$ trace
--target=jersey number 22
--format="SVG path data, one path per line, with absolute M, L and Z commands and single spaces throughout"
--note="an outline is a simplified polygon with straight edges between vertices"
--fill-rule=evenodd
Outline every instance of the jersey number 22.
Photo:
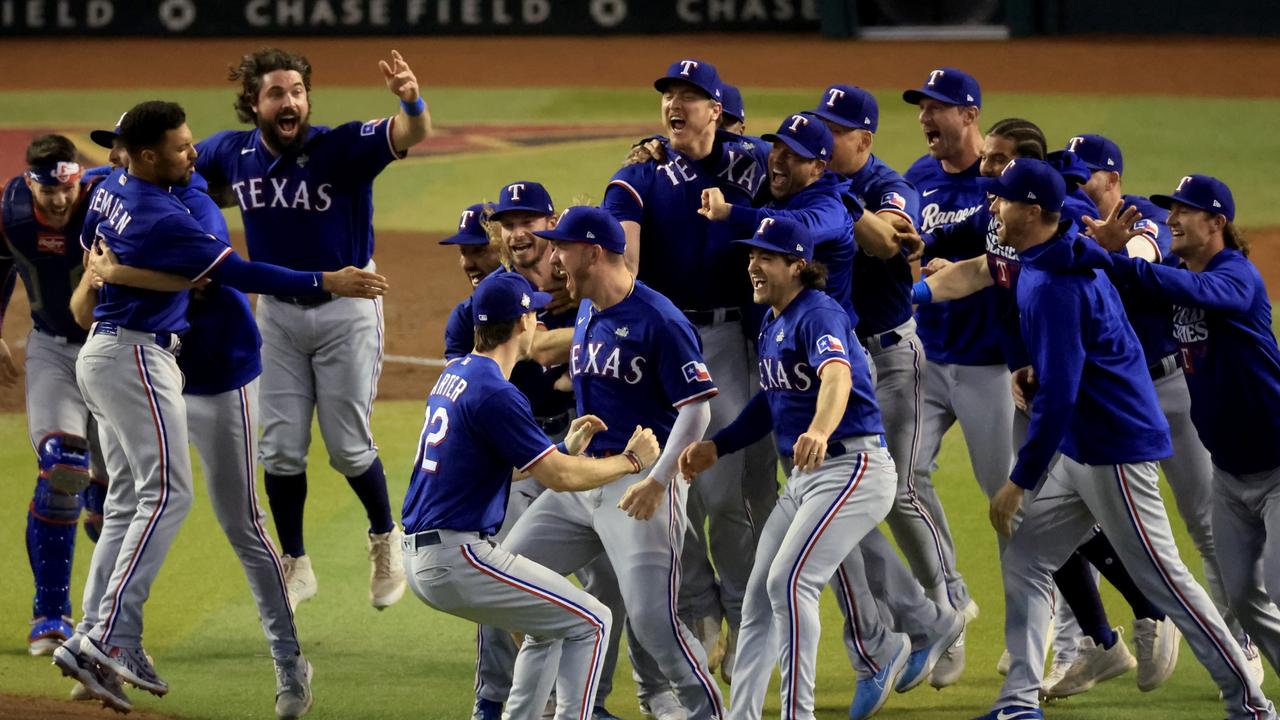
M 421 466 L 424 471 L 430 473 L 435 473 L 438 468 L 438 460 L 429 457 L 432 453 L 431 448 L 438 446 L 446 438 L 449 425 L 448 412 L 442 407 L 436 407 L 432 413 L 429 409 L 429 414 L 423 430 L 424 436 L 423 460 Z

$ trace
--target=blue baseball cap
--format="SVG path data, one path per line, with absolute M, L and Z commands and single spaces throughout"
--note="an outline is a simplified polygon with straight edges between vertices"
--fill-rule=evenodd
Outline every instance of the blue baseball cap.
M 769 142 L 781 142 L 802 157 L 809 159 L 830 160 L 833 146 L 832 135 L 828 127 L 815 114 L 805 111 L 788 116 L 781 124 L 777 132 L 763 135 L 762 139 Z
M 1009 162 L 999 177 L 991 178 L 978 178 L 979 187 L 987 193 L 1012 201 L 1037 205 L 1050 212 L 1059 212 L 1062 208 L 1066 192 L 1065 182 L 1061 174 L 1047 162 L 1028 158 L 1018 158 Z
M 1234 221 L 1235 208 L 1232 194 L 1228 186 L 1216 178 L 1205 175 L 1196 174 L 1183 177 L 1172 195 L 1153 195 L 1149 198 L 1154 204 L 1162 208 L 1169 209 L 1174 202 L 1214 214 L 1223 214 L 1230 223 Z
M 734 243 L 755 247 L 780 254 L 796 256 L 808 262 L 813 260 L 813 241 L 805 227 L 796 221 L 781 217 L 767 217 L 762 220 L 755 233 L 751 238 L 735 240 Z
M 526 278 L 516 272 L 495 272 L 487 276 L 477 285 L 472 298 L 473 323 L 477 325 L 488 325 L 514 321 L 529 312 L 535 312 L 546 307 L 552 298 L 549 294 L 536 291 Z
M 128 112 L 121 115 L 112 130 L 99 129 L 91 131 L 89 135 L 90 139 L 96 144 L 107 149 L 112 149 L 114 142 L 118 137 L 120 133 L 121 126 Z
M 830 86 L 825 90 L 819 103 L 811 112 L 815 115 L 842 127 L 867 130 L 874 133 L 878 126 L 878 104 L 873 95 L 860 87 L 840 84 Z
M 511 211 L 525 211 L 545 215 L 555 215 L 554 205 L 548 192 L 540 183 L 529 181 L 518 181 L 506 185 L 500 190 L 498 202 L 493 206 L 491 218 L 495 220 L 503 213 Z
M 616 254 L 623 254 L 626 246 L 625 234 L 620 224 L 611 213 L 601 208 L 590 206 L 572 206 L 565 211 L 554 229 L 534 232 L 535 235 L 555 242 L 565 242 L 594 244 Z
M 944 67 L 931 71 L 925 84 L 918 90 L 908 90 L 903 93 L 903 99 L 910 104 L 918 104 L 923 99 L 927 97 L 952 105 L 981 107 L 981 96 L 979 84 L 975 78 L 964 71 L 956 68 Z
M 697 60 L 686 59 L 674 62 L 669 67 L 666 74 L 655 81 L 653 86 L 660 92 L 664 92 L 668 84 L 675 81 L 681 81 L 692 85 L 703 91 L 710 98 L 718 102 L 722 101 L 722 84 L 716 69 L 712 64 Z
M 1046 160 L 1049 164 L 1055 167 L 1065 180 L 1078 185 L 1082 185 L 1088 182 L 1092 174 L 1092 169 L 1075 153 L 1069 150 L 1061 150 L 1047 153 Z
M 1065 149 L 1073 152 L 1093 171 L 1112 171 L 1122 175 L 1123 169 L 1123 158 L 1119 147 L 1111 140 L 1101 135 L 1095 134 L 1084 134 L 1070 138 Z
M 738 122 L 745 122 L 745 109 L 741 93 L 736 86 L 726 83 L 722 83 L 722 96 L 721 100 L 722 108 L 722 114 Z
M 490 240 L 482 222 L 486 207 L 482 202 L 470 206 L 461 213 L 457 233 L 439 241 L 439 245 L 457 245 L 476 246 L 489 244 Z

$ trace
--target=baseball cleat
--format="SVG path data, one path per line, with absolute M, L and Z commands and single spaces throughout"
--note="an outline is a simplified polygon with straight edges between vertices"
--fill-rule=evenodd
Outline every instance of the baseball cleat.
M 1116 628 L 1116 642 L 1109 648 L 1103 648 L 1095 644 L 1092 638 L 1084 637 L 1080 644 L 1079 655 L 1062 679 L 1052 687 L 1042 690 L 1049 699 L 1066 697 L 1086 692 L 1099 683 L 1115 678 L 1137 667 L 1137 662 L 1123 641 L 1122 628 Z
M 1041 683 L 1040 697 L 1042 701 L 1050 699 L 1048 696 L 1048 690 L 1061 681 L 1074 663 L 1074 659 L 1070 658 L 1061 658 L 1055 657 L 1053 662 L 1049 670 L 1044 676 Z
M 473 709 L 471 720 L 501 720 L 503 712 L 503 703 L 485 699 L 477 699 Z
M 721 620 L 715 617 L 705 616 L 694 620 L 691 630 L 704 650 L 709 671 L 713 674 L 718 670 L 724 656 L 724 649 L 723 645 L 724 637 L 721 631 Z
M 1240 645 L 1247 663 L 1247 669 L 1251 678 L 1255 681 L 1260 689 L 1265 679 L 1265 673 L 1263 663 L 1256 645 L 1246 636 L 1245 641 Z M 1219 689 L 1218 696 L 1219 700 L 1223 699 L 1223 693 Z
M 941 654 L 929 675 L 929 684 L 936 689 L 941 689 L 955 683 L 963 673 L 966 662 L 965 639 L 965 633 L 963 630 L 954 643 Z
M 1043 720 L 1044 716 L 1042 711 L 1039 707 L 1010 705 L 1000 708 L 994 709 L 988 713 L 973 719 L 974 720 Z
M 975 600 L 971 598 L 964 607 L 959 611 L 964 615 L 966 626 L 979 618 L 980 609 Z
M 996 669 L 997 673 L 1002 676 L 1007 676 L 1010 670 L 1011 664 L 1011 655 L 1007 648 L 1003 650 L 1001 655 L 997 662 Z
M 282 720 L 292 720 L 302 717 L 311 709 L 314 699 L 311 688 L 311 682 L 313 675 L 313 666 L 300 654 L 283 661 L 275 660 L 276 689 L 275 713 Z
M 125 693 L 117 675 L 93 660 L 78 649 L 80 636 L 75 636 L 76 643 L 68 642 L 55 649 L 53 653 L 53 663 L 65 676 L 77 680 L 76 687 L 83 691 L 85 697 L 79 697 L 74 687 L 72 693 L 72 699 L 98 699 L 108 708 L 121 713 L 129 713 L 133 705 Z
M 895 687 L 896 692 L 903 693 L 913 689 L 929 677 L 942 654 L 953 645 L 965 628 L 966 622 L 963 613 L 955 613 L 952 624 L 944 634 L 925 646 L 911 652 Z
M 169 690 L 167 683 L 159 677 L 146 654 L 142 648 L 127 648 L 104 644 L 88 636 L 84 636 L 80 644 L 80 650 L 85 655 L 119 676 L 122 680 L 157 696 L 164 696 Z
M 296 610 L 298 605 L 316 595 L 318 588 L 317 580 L 313 571 L 310 557 L 306 555 L 295 557 L 287 555 L 281 555 L 281 561 L 284 571 L 287 592 L 290 605 L 292 610 Z
M 614 715 L 603 705 L 598 705 L 593 708 L 591 715 L 591 720 L 620 720 L 622 719 Z
M 650 697 L 640 699 L 639 704 L 640 710 L 643 715 L 654 720 L 687 720 L 687 712 L 680 703 L 673 692 L 668 689 Z
M 369 599 L 375 609 L 382 610 L 398 602 L 404 595 L 407 585 L 403 567 L 402 548 L 403 533 L 398 526 L 385 534 L 368 534 L 368 552 L 371 566 Z
M 892 689 L 898 684 L 911 654 L 911 643 L 909 637 L 904 634 L 898 634 L 899 647 L 889 662 L 881 667 L 875 675 L 860 678 L 856 683 L 854 696 L 849 709 L 850 720 L 863 720 L 876 714 L 886 702 Z
M 69 618 L 61 617 L 37 617 L 30 621 L 31 629 L 28 636 L 28 651 L 33 656 L 42 656 L 52 654 L 56 648 L 63 644 L 75 633 Z
M 1137 663 L 1137 686 L 1140 691 L 1147 692 L 1158 688 L 1172 675 L 1177 663 L 1181 634 L 1171 620 L 1167 619 L 1159 621 L 1151 619 L 1134 619 L 1133 632 Z
M 721 640 L 717 647 L 723 646 L 719 672 L 721 677 L 726 684 L 732 684 L 732 672 L 735 664 L 738 634 L 737 629 L 729 627 L 721 637 Z

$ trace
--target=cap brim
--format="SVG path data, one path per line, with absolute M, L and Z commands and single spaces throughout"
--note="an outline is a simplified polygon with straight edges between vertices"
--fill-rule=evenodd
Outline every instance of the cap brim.
M 845 128 L 852 129 L 868 129 L 864 124 L 852 122 L 849 120 L 832 112 L 824 106 L 807 111 L 810 113 L 824 120 Z
M 823 159 L 813 153 L 796 140 L 788 136 L 769 133 L 761 136 L 761 139 L 770 142 L 781 142 L 786 145 L 795 153 L 806 159 Z
M 987 194 L 1015 201 L 1022 201 L 1022 197 L 1015 197 L 1013 191 L 1009 188 L 1001 183 L 999 178 L 993 178 L 981 177 L 977 179 L 977 184 L 980 190 Z
M 548 211 L 543 207 L 539 206 L 519 205 L 504 207 L 500 209 L 496 206 L 494 206 L 488 218 L 490 220 L 497 220 L 503 213 L 522 211 L 546 216 L 555 215 L 554 211 Z
M 536 291 L 531 295 L 531 305 L 530 309 L 533 311 L 537 311 L 545 309 L 550 303 L 553 297 L 548 293 Z
M 459 233 L 441 240 L 437 243 L 441 245 L 456 245 L 475 246 L 488 245 L 490 242 L 488 237 L 466 233 Z
M 90 139 L 96 144 L 107 149 L 112 149 L 115 141 L 118 136 L 114 131 L 100 129 L 91 131 L 89 134 Z
M 725 109 L 722 109 L 722 116 L 726 117 L 735 122 L 741 123 L 745 123 L 745 119 L 743 116 Z
M 951 105 L 961 105 L 953 99 L 937 92 L 924 89 L 912 89 L 903 92 L 902 98 L 909 104 L 916 105 L 923 99 L 928 98 Z
M 782 255 L 787 255 L 801 258 L 807 261 L 811 260 L 811 258 L 787 248 L 782 248 L 768 242 L 751 237 L 753 238 L 740 239 L 732 241 L 735 244 L 746 245 Z
M 658 92 L 664 92 L 667 85 L 673 82 L 680 82 L 698 89 L 709 98 L 717 102 L 721 102 L 721 98 L 717 97 L 714 91 L 692 81 L 685 77 L 665 76 L 654 81 L 653 85 Z
M 1221 208 L 1215 208 L 1191 201 L 1184 197 L 1176 195 L 1166 195 L 1158 194 L 1149 196 L 1150 201 L 1157 206 L 1166 210 L 1170 209 L 1174 203 L 1180 204 L 1215 215 L 1227 215 Z

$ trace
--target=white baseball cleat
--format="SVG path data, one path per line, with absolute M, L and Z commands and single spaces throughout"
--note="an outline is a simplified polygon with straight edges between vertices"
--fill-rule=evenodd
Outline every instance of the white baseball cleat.
M 966 663 L 965 637 L 966 633 L 962 631 L 956 641 L 938 659 L 929 677 L 929 684 L 936 689 L 941 689 L 955 683 L 963 673 Z M 972 598 L 960 611 L 965 620 L 965 628 L 979 617 L 979 606 Z
M 385 534 L 368 534 L 368 552 L 371 566 L 369 599 L 375 609 L 382 610 L 398 602 L 404 595 L 407 585 L 403 566 L 402 549 L 403 534 L 399 527 L 394 528 Z
M 309 555 L 296 556 L 282 555 L 281 559 L 286 583 L 286 588 L 291 609 L 295 611 L 298 605 L 316 595 L 318 589 L 318 585 Z
M 721 619 L 709 616 L 705 616 L 696 619 L 693 623 L 692 631 L 702 647 L 707 660 L 708 669 L 713 674 L 717 671 L 724 656 L 724 652 Z
M 159 697 L 168 693 L 169 687 L 156 671 L 151 658 L 141 647 L 127 648 L 103 643 L 86 635 L 80 641 L 80 650 L 83 655 L 118 675 L 121 680 Z
M 1061 682 L 1074 663 L 1074 658 L 1064 658 L 1060 660 L 1056 656 L 1048 672 L 1044 676 L 1042 680 L 1040 694 L 1041 699 L 1045 700 L 1049 699 L 1047 694 L 1049 689 Z
M 1265 673 L 1263 663 L 1256 645 L 1246 638 L 1246 642 L 1241 644 L 1241 648 L 1247 662 L 1247 667 L 1251 677 L 1256 681 L 1260 688 L 1265 680 Z M 1218 695 L 1219 700 L 1223 699 L 1223 694 L 1220 689 Z
M 654 720 L 688 720 L 687 712 L 680 703 L 673 691 L 667 690 L 648 698 L 644 698 L 639 701 L 641 714 Z
M 1007 648 L 1002 651 L 1002 653 L 996 665 L 996 670 L 999 675 L 1007 676 L 1011 666 L 1011 656 Z
M 724 633 L 718 646 L 721 650 L 721 659 L 719 671 L 721 677 L 726 684 L 732 684 L 732 674 L 735 663 L 738 635 L 738 631 L 730 626 Z
M 314 699 L 311 688 L 311 682 L 313 675 L 313 667 L 301 654 L 283 661 L 275 661 L 276 687 L 275 713 L 282 720 L 294 720 L 303 716 L 311 709 Z
M 1160 687 L 1172 674 L 1176 666 L 1179 652 L 1181 633 L 1171 620 L 1167 619 L 1160 621 L 1145 619 L 1134 619 L 1133 629 L 1137 663 L 1137 686 L 1140 691 L 1147 692 Z
M 1066 697 L 1086 692 L 1099 683 L 1119 676 L 1137 667 L 1137 662 L 1123 641 L 1122 632 L 1123 628 L 1115 628 L 1117 639 L 1111 648 L 1103 648 L 1095 644 L 1092 638 L 1085 636 L 1080 644 L 1078 657 L 1060 681 L 1050 688 L 1041 688 L 1047 699 Z

